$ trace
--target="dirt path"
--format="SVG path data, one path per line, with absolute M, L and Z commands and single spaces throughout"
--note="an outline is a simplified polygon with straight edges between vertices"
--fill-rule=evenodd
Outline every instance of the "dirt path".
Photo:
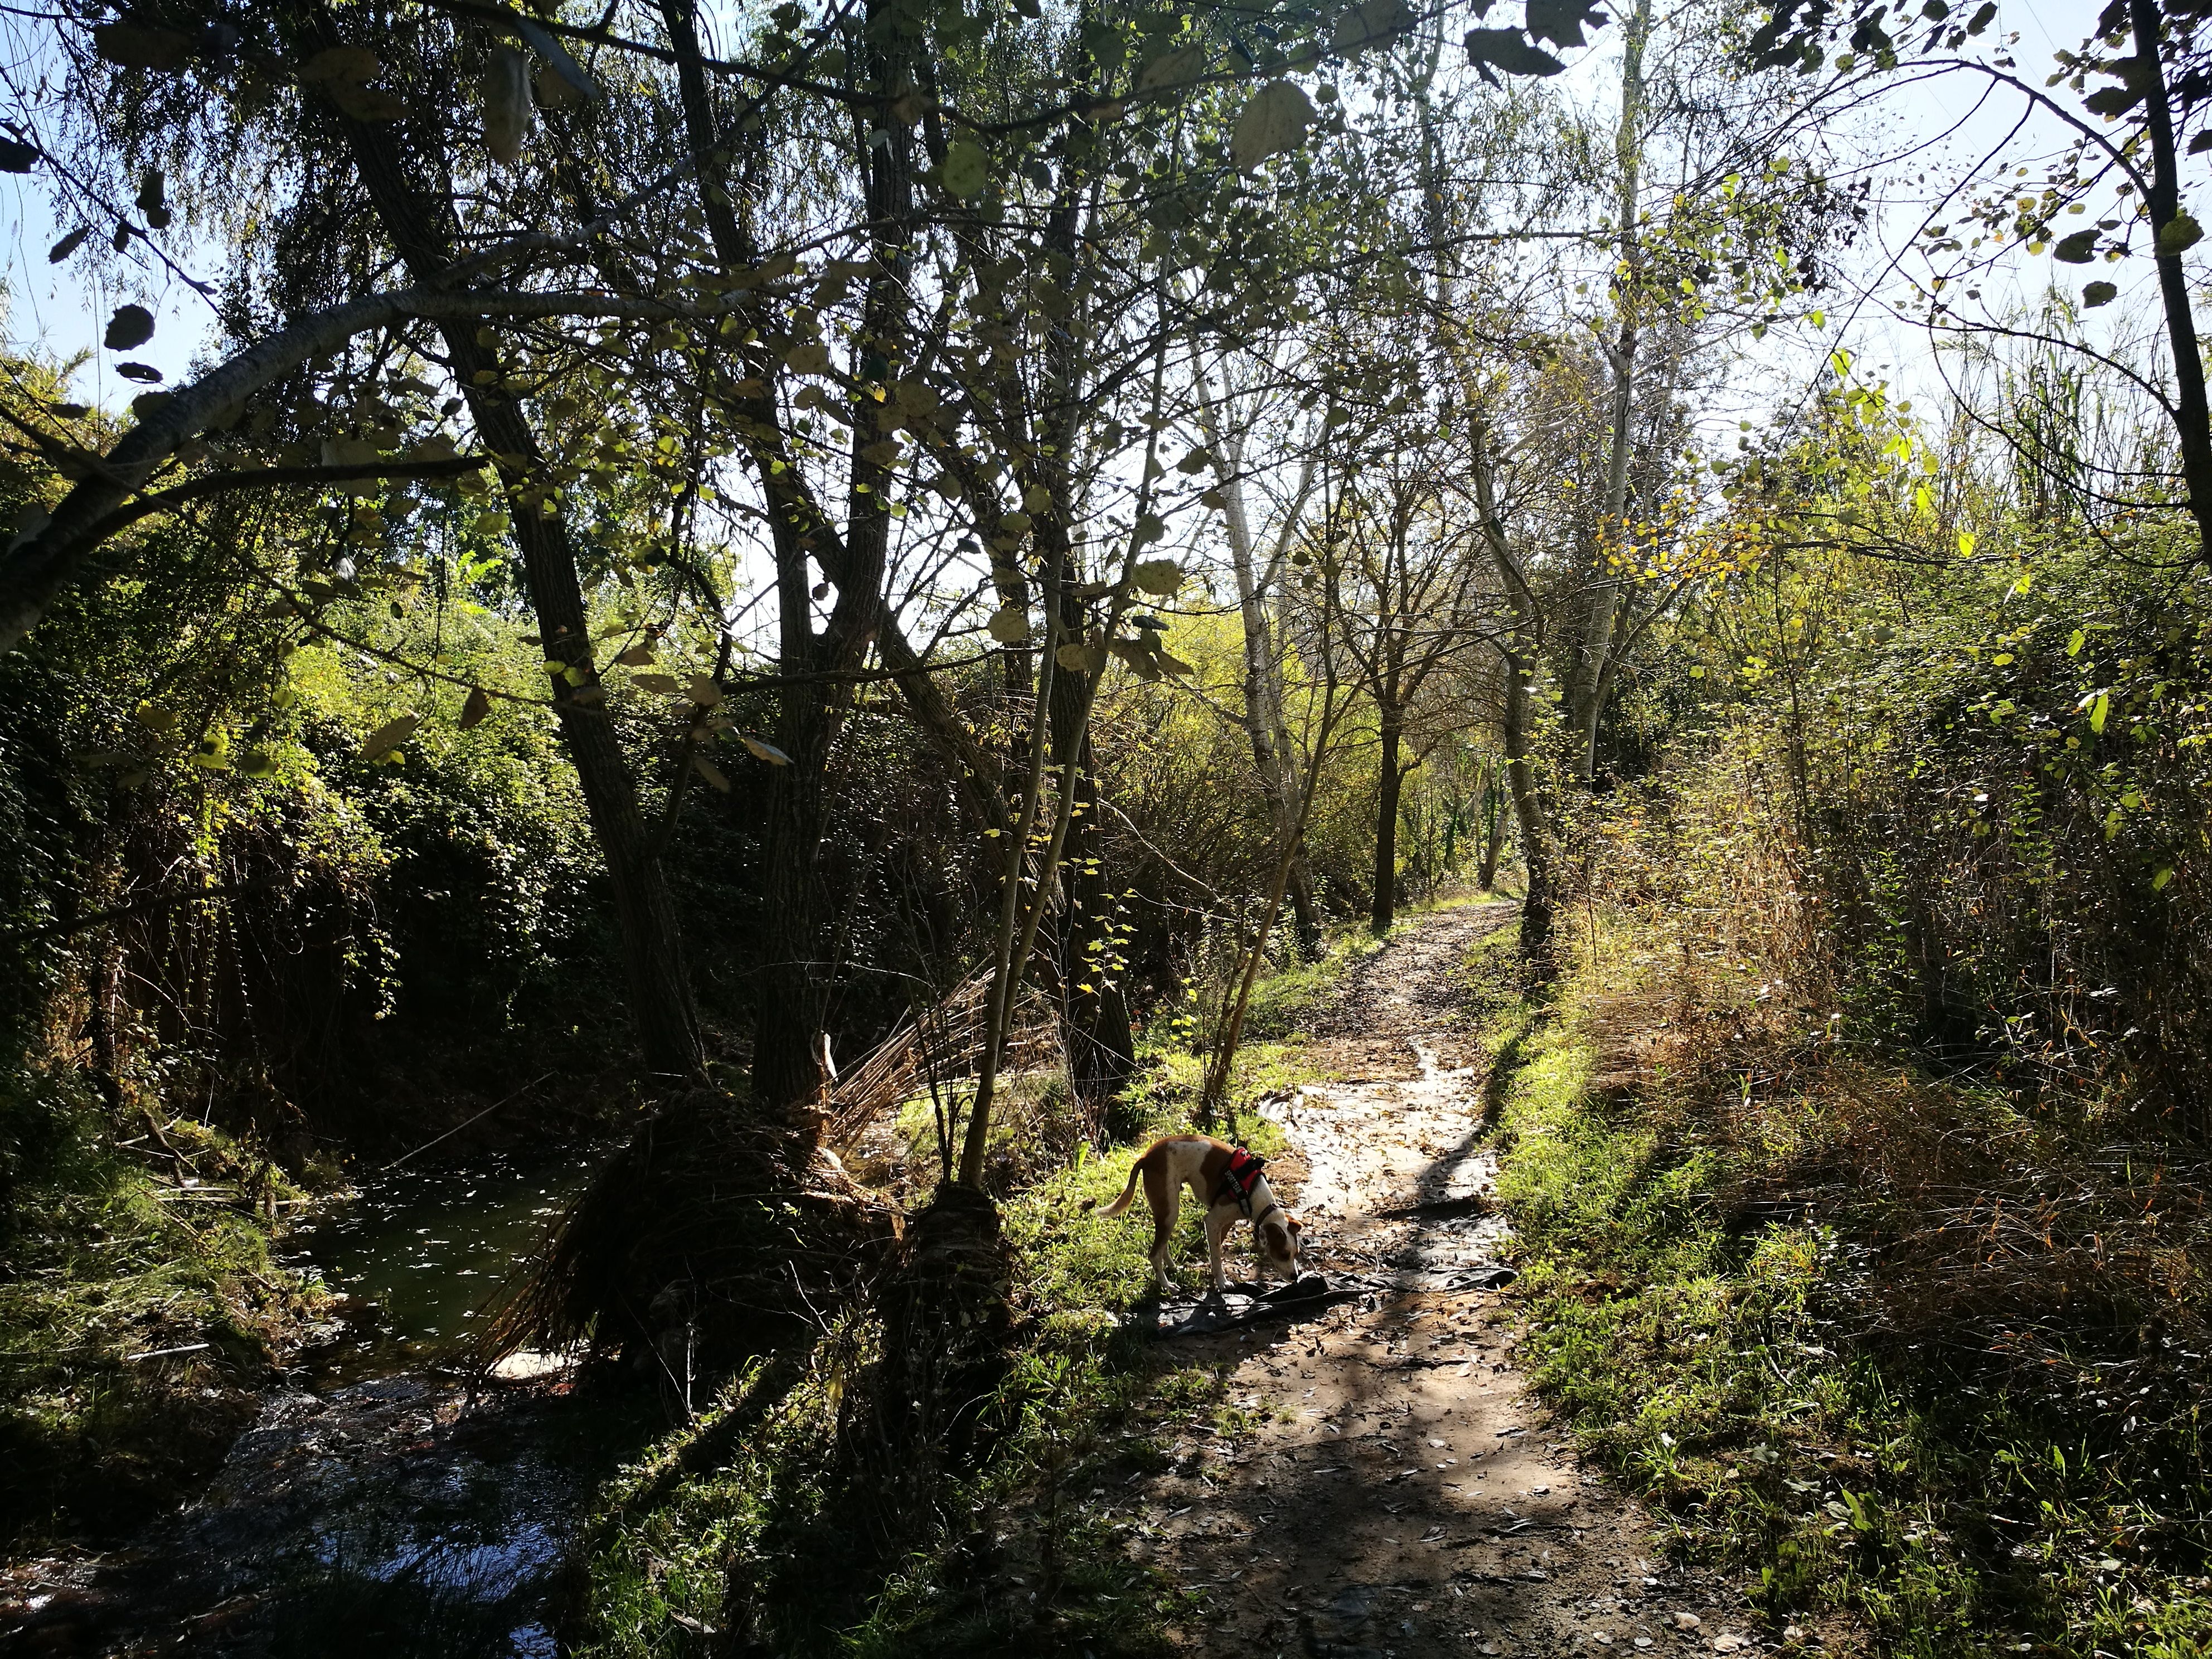
M 1302 1182 L 1285 1179 L 1315 1241 L 1313 1263 L 1332 1278 L 1371 1274 L 1389 1287 L 1300 1322 L 1176 1341 L 1193 1358 L 1234 1361 L 1231 1398 L 1264 1412 L 1264 1424 L 1229 1444 L 1194 1426 L 1171 1472 L 1140 1483 L 1153 1516 L 1142 1552 L 1206 1598 L 1207 1615 L 1181 1638 L 1195 1653 L 1350 1659 L 1747 1650 L 1741 1599 L 1665 1569 L 1638 1508 L 1579 1467 L 1514 1370 L 1510 1316 L 1497 1291 L 1449 1288 L 1492 1278 L 1504 1227 L 1486 1201 L 1497 1164 L 1480 1135 L 1480 1053 L 1454 1006 L 1459 965 L 1477 938 L 1512 921 L 1509 904 L 1446 910 L 1407 922 L 1398 939 L 1362 966 L 1336 1006 L 1311 1024 L 1322 1065 L 1348 1081 L 1307 1089 L 1273 1109 L 1306 1165 Z

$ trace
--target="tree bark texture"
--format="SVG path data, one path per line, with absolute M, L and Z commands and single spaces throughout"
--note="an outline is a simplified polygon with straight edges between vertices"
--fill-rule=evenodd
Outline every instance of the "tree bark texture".
M 1386 933 L 1394 923 L 1396 904 L 1397 832 L 1404 775 L 1400 761 L 1403 734 L 1401 714 L 1388 705 L 1382 709 L 1379 729 L 1379 763 L 1375 841 L 1374 890 L 1370 911 L 1370 929 L 1378 935 Z

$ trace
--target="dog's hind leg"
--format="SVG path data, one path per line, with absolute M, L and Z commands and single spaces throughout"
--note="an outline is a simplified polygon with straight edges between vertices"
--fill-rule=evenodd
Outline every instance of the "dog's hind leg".
M 1154 1237 L 1150 1255 L 1159 1289 L 1164 1292 L 1173 1288 L 1167 1265 L 1174 1230 L 1179 1216 L 1181 1189 L 1165 1166 L 1167 1160 L 1162 1158 L 1158 1165 L 1146 1168 L 1144 1176 L 1147 1199 L 1154 1220 Z

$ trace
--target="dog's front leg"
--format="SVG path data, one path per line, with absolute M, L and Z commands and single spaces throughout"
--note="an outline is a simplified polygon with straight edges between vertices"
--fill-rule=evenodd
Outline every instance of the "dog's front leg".
M 1235 1224 L 1237 1215 L 1235 1209 L 1217 1208 L 1208 1210 L 1206 1217 L 1206 1231 L 1209 1250 L 1210 1282 L 1214 1293 L 1218 1296 L 1223 1292 L 1224 1285 L 1223 1249 L 1226 1236 Z

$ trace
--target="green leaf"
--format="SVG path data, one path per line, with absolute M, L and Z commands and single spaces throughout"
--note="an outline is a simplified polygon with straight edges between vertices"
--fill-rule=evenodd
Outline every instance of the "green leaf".
M 691 765 L 694 770 L 712 787 L 720 793 L 728 793 L 732 792 L 732 783 L 725 773 L 703 754 L 695 751 L 691 757 Z
M 92 234 L 93 227 L 88 224 L 79 227 L 50 247 L 47 257 L 50 264 L 58 264 L 66 259 L 85 243 Z
M 1188 85 L 1202 76 L 1206 70 L 1206 52 L 1202 46 L 1192 46 L 1162 52 L 1146 61 L 1139 74 L 1134 91 L 1143 94 Z
M 1463 40 L 1471 64 L 1487 78 L 1490 65 L 1509 75 L 1547 76 L 1562 72 L 1565 65 L 1559 59 L 1531 44 L 1519 29 L 1477 28 L 1468 31 Z
M 1332 49 L 1340 55 L 1351 56 L 1371 46 L 1382 44 L 1412 27 L 1414 19 L 1407 0 L 1366 0 L 1365 3 L 1346 9 L 1338 18 L 1332 40 Z M 1565 9 L 1572 0 L 1550 0 L 1550 3 Z M 1546 0 L 1534 0 L 1537 4 L 1546 3 Z
M 2109 303 L 2117 297 L 2117 285 L 2108 281 L 2098 281 L 2087 283 L 2082 291 L 2082 301 L 2085 307 L 2093 308 Z
M 2073 233 L 2057 241 L 2053 250 L 2053 256 L 2058 262 L 2080 264 L 2091 262 L 2094 256 L 2098 232 L 2094 227 Z
M 2100 691 L 2096 696 L 2090 710 L 2090 727 L 2093 733 L 2100 735 L 2105 730 L 2110 710 L 2110 694 Z
M 420 715 L 408 714 L 397 717 L 376 729 L 364 743 L 358 757 L 365 763 L 374 763 L 385 757 L 406 740 L 420 725 Z
M 1962 558 L 1972 557 L 1978 544 L 1978 537 L 1972 532 L 1962 530 L 1957 532 L 1956 543 L 1959 554 Z
M 939 183 L 947 194 L 965 200 L 980 194 L 988 182 L 988 156 L 981 148 L 969 140 L 959 139 L 950 143 L 939 171 Z
M 187 36 L 175 30 L 119 22 L 98 26 L 93 29 L 95 49 L 100 58 L 123 67 L 167 71 L 180 67 L 191 56 L 191 42 Z
M 1231 138 L 1231 161 L 1239 171 L 1247 173 L 1273 155 L 1299 147 L 1316 118 L 1316 112 L 1303 89 L 1291 81 L 1277 80 L 1262 88 L 1249 99 L 1238 116 Z
M 2203 240 L 2203 231 L 2193 216 L 2185 212 L 2179 212 L 2160 230 L 2157 239 L 2157 252 L 2161 256 L 2178 255 Z
M 118 308 L 112 316 L 103 337 L 103 343 L 108 349 L 125 350 L 135 349 L 150 340 L 155 331 L 155 319 L 145 307 L 131 303 Z
M 1184 580 L 1184 572 L 1171 558 L 1140 562 L 1132 570 L 1132 582 L 1139 591 L 1158 595 L 1171 595 L 1179 589 Z
M 1601 24 L 1604 15 L 1585 0 L 1528 0 L 1525 14 L 1528 31 L 1533 38 L 1549 40 L 1561 47 L 1585 45 L 1582 29 L 1585 22 L 1595 27 Z
M 2077 629 L 2071 635 L 2066 647 L 2066 655 L 2069 658 L 2077 657 L 2086 642 L 2086 631 Z

